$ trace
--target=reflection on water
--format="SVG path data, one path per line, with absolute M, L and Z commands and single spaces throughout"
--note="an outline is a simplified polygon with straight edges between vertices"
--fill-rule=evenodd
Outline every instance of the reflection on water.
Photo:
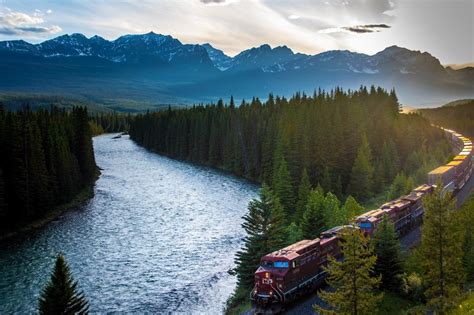
M 222 311 L 226 299 L 232 293 L 236 279 L 226 273 L 233 266 L 234 253 L 239 249 L 244 233 L 240 226 L 242 216 L 250 199 L 256 196 L 257 187 L 249 183 L 213 170 L 171 160 L 149 152 L 135 144 L 127 137 L 113 140 L 111 134 L 93 138 L 97 163 L 102 169 L 102 174 L 96 185 L 94 198 L 79 209 L 67 213 L 41 230 L 10 246 L 0 248 L 0 313 L 35 311 L 40 291 L 49 277 L 57 251 L 63 252 L 72 269 L 73 275 L 87 296 L 93 312 L 119 311 L 140 312 L 166 312 L 217 313 Z

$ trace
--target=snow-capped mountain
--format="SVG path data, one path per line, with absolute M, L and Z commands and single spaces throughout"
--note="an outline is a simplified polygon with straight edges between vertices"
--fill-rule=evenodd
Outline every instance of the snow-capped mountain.
M 231 67 L 232 65 L 232 58 L 228 56 L 221 50 L 215 48 L 208 43 L 206 43 L 202 45 L 206 50 L 208 54 L 209 57 L 213 63 L 219 70 L 224 71 Z
M 210 100 L 232 94 L 236 97 L 266 96 L 270 91 L 276 94 L 288 94 L 298 90 L 312 91 L 316 87 L 331 89 L 338 85 L 347 88 L 355 88 L 361 85 L 379 85 L 389 89 L 395 87 L 402 102 L 429 104 L 448 101 L 453 97 L 472 97 L 474 93 L 474 71 L 470 69 L 455 70 L 443 67 L 437 59 L 428 53 L 392 46 L 374 55 L 368 55 L 343 50 L 329 51 L 313 55 L 295 53 L 286 46 L 271 47 L 266 44 L 245 50 L 232 58 L 210 44 L 184 44 L 172 36 L 150 33 L 138 35 L 125 35 L 111 41 L 96 35 L 88 38 L 82 34 L 63 35 L 37 44 L 32 44 L 19 40 L 0 42 L 0 70 L 4 75 L 0 77 L 0 90 L 53 92 L 82 93 L 98 99 L 111 91 L 104 84 L 113 89 L 112 97 L 153 99 L 159 103 L 164 93 L 170 97 L 165 100 L 174 99 L 175 95 L 183 96 L 190 101 Z

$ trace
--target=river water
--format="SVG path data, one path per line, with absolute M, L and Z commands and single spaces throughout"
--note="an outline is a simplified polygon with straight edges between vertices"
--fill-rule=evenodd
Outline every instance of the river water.
M 95 196 L 83 206 L 68 212 L 47 226 L 8 246 L 0 244 L 0 314 L 33 312 L 36 308 L 38 297 L 52 270 L 56 254 L 63 251 L 74 276 L 90 303 L 90 310 L 94 312 L 110 312 L 221 313 L 226 300 L 235 287 L 235 279 L 226 272 L 234 266 L 233 261 L 235 253 L 241 246 L 244 233 L 240 225 L 249 201 L 256 196 L 258 187 L 247 182 L 217 171 L 172 160 L 149 152 L 138 146 L 126 136 L 114 140 L 110 134 L 94 138 L 94 146 L 97 163 L 102 170 L 102 174 L 95 186 Z

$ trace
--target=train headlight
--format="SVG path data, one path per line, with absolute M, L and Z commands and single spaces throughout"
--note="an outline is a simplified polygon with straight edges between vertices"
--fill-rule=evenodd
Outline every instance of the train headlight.
M 271 277 L 270 276 L 270 275 L 267 271 L 265 274 L 266 279 L 267 278 Z
M 272 296 L 273 295 L 273 291 L 269 291 L 269 295 Z

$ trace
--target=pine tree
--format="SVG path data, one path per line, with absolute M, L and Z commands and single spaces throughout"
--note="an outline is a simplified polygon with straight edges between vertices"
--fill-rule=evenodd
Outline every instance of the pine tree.
M 468 282 L 474 280 L 474 228 L 472 222 L 474 222 L 474 194 L 471 194 L 469 200 L 462 206 L 461 210 L 460 221 L 461 221 L 459 226 L 463 229 L 464 234 L 463 245 L 463 264 L 466 271 L 467 278 Z
M 6 219 L 5 218 L 7 215 L 7 206 L 5 200 L 6 199 L 5 192 L 4 182 L 3 175 L 3 171 L 0 165 L 0 218 L 2 221 L 2 223 L 4 223 Z
M 296 205 L 296 210 L 295 221 L 298 222 L 301 220 L 303 215 L 305 211 L 306 206 L 308 202 L 309 195 L 311 190 L 311 185 L 309 179 L 308 173 L 307 173 L 306 169 L 304 169 L 301 178 L 301 180 L 298 191 L 298 199 Z
M 321 232 L 325 230 L 327 226 L 325 219 L 324 210 L 324 196 L 321 189 L 315 189 L 310 192 L 306 209 L 303 216 L 301 224 L 301 228 L 303 235 L 303 239 L 313 239 L 319 236 Z
M 448 309 L 454 306 L 457 300 L 461 295 L 461 290 L 465 277 L 465 272 L 462 263 L 463 252 L 462 251 L 462 239 L 463 235 L 458 227 L 453 211 L 455 206 L 455 200 L 450 193 L 442 193 L 442 186 L 440 183 L 432 194 L 428 195 L 424 200 L 424 220 L 420 250 L 421 254 L 421 263 L 424 272 L 423 277 L 426 289 L 425 294 L 428 300 L 428 304 L 434 311 L 443 313 Z
M 375 267 L 375 272 L 383 277 L 381 287 L 387 289 L 394 291 L 398 290 L 400 287 L 401 275 L 403 274 L 403 270 L 400 247 L 394 225 L 389 220 L 386 214 L 377 228 L 376 232 L 372 241 L 374 245 L 375 253 L 377 257 L 377 261 Z
M 260 198 L 250 201 L 248 208 L 248 213 L 243 217 L 244 221 L 242 225 L 247 234 L 244 240 L 243 249 L 237 252 L 235 260 L 238 285 L 245 288 L 249 288 L 253 283 L 253 274 L 259 265 L 261 257 L 273 251 L 282 247 L 286 244 L 286 236 L 283 210 L 278 200 L 273 194 L 269 187 L 264 184 L 260 192 Z
M 319 182 L 324 191 L 328 192 L 333 190 L 330 188 L 332 188 L 331 181 L 332 183 L 329 167 L 325 166 L 323 172 L 321 176 L 320 182 Z
M 341 235 L 341 240 L 340 244 L 342 253 L 344 257 L 344 261 L 339 261 L 333 257 L 329 257 L 329 263 L 327 269 L 328 274 L 327 281 L 328 285 L 335 291 L 320 291 L 319 295 L 322 300 L 329 304 L 330 309 L 322 308 L 318 306 L 313 307 L 319 314 L 350 314 L 354 315 L 363 314 L 372 314 L 376 313 L 377 305 L 383 295 L 376 292 L 381 280 L 380 276 L 373 276 L 373 272 L 377 257 L 374 255 L 373 248 L 369 243 L 367 237 L 357 229 L 347 228 Z
M 93 177 L 96 171 L 96 166 L 91 137 L 92 134 L 90 129 L 89 120 L 86 108 L 76 107 L 73 110 L 74 132 L 74 139 L 73 146 L 79 165 L 82 178 L 82 184 L 88 183 Z
M 354 196 L 358 200 L 367 200 L 372 194 L 372 186 L 373 174 L 372 157 L 369 145 L 366 136 L 364 135 L 361 142 L 357 155 L 356 159 L 352 168 L 351 174 L 351 178 L 349 188 L 349 193 Z
M 287 228 L 287 232 L 288 238 L 287 242 L 288 244 L 292 244 L 297 242 L 303 239 L 303 234 L 302 230 L 300 226 L 294 222 L 292 222 Z
M 295 202 L 295 198 L 292 184 L 292 180 L 288 169 L 286 160 L 282 159 L 279 163 L 279 166 L 276 173 L 274 174 L 273 183 L 273 190 L 276 196 L 278 197 L 285 212 L 287 221 L 291 221 L 295 215 L 294 210 Z
M 347 223 L 345 213 L 344 215 L 343 210 L 340 205 L 340 201 L 338 200 L 337 196 L 329 192 L 325 195 L 324 204 L 324 208 L 325 222 L 331 227 L 345 224 Z
M 88 314 L 88 303 L 83 293 L 77 291 L 77 283 L 73 279 L 69 268 L 63 256 L 61 254 L 57 256 L 54 270 L 48 284 L 44 289 L 39 300 L 39 314 Z
M 342 207 L 342 211 L 345 218 L 345 222 L 348 223 L 352 221 L 357 215 L 361 214 L 365 210 L 353 197 L 349 195 L 346 199 L 345 203 Z
M 400 162 L 399 157 L 396 146 L 393 140 L 389 139 L 388 141 L 385 141 L 383 145 L 381 157 L 383 168 L 385 172 L 384 174 L 376 174 L 385 179 L 385 182 L 388 183 L 392 182 L 395 177 L 400 169 Z

